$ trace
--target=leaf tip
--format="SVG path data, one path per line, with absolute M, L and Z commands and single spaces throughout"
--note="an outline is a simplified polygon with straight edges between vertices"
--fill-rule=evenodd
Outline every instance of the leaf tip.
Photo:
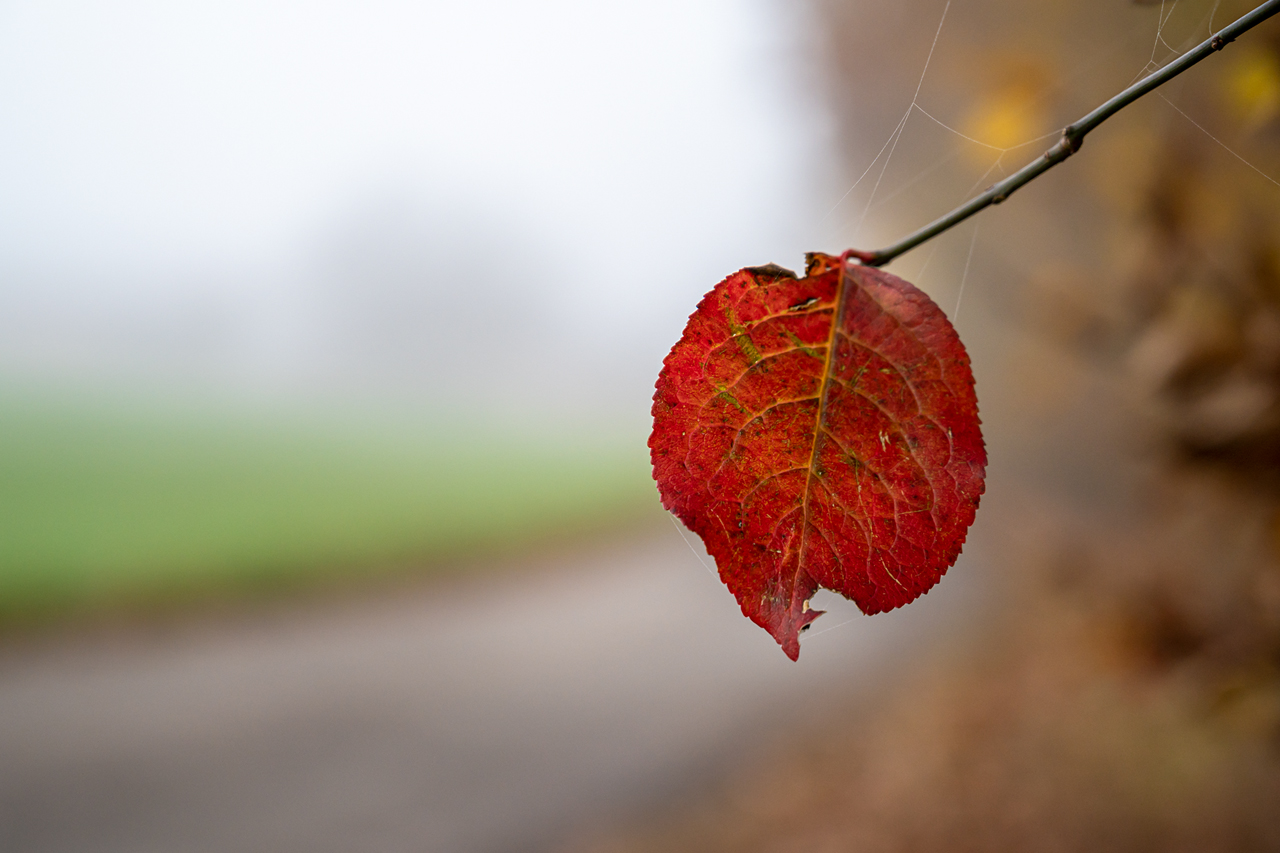
M 799 636 L 806 631 L 817 618 L 823 615 L 825 611 L 811 609 L 808 598 L 801 600 L 796 600 L 788 607 L 776 606 L 762 610 L 758 622 L 766 628 L 779 644 L 786 655 L 793 661 L 798 661 L 800 649 Z

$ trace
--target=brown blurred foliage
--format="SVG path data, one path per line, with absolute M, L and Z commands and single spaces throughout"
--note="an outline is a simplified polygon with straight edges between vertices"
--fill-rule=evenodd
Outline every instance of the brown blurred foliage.
M 989 565 L 998 601 L 969 644 L 919 661 L 881 697 L 851 702 L 818 728 L 787 737 L 694 804 L 637 829 L 585 844 L 591 850 L 1280 850 L 1280 184 L 1280 21 L 1272 20 L 1101 127 L 1074 158 L 980 218 L 983 240 L 970 281 L 961 333 L 972 350 L 993 459 L 989 489 L 971 545 Z M 1064 126 L 1137 78 L 1150 53 L 1158 62 L 1208 36 L 1210 14 L 1218 28 L 1254 7 L 1254 2 L 1086 0 L 1029 4 L 1007 0 L 952 3 L 919 103 L 938 121 L 1000 149 Z M 816 1 L 832 104 L 855 178 L 909 105 L 945 0 Z M 958 143 L 953 133 L 917 117 L 901 144 L 907 170 L 885 177 L 900 184 L 947 152 L 963 154 L 876 212 L 895 237 L 948 210 L 997 158 L 1016 169 L 1054 140 L 1006 152 Z

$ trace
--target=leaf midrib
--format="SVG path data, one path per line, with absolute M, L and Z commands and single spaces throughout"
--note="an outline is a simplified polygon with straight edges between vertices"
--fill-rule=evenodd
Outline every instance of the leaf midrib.
M 827 340 L 825 356 L 812 435 L 812 440 L 803 495 L 801 540 L 797 563 L 797 577 L 804 568 L 804 561 L 807 551 L 807 541 L 810 525 L 810 503 L 817 452 L 818 438 L 823 422 L 828 399 L 827 394 L 830 380 L 836 340 L 836 334 L 842 315 L 846 291 L 846 277 L 845 264 L 842 259 L 839 270 L 836 297 Z M 792 583 L 792 606 L 794 602 L 796 586 L 794 577 Z

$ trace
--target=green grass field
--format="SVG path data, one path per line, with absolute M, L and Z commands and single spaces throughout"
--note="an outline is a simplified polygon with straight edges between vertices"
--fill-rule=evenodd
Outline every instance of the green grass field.
M 643 443 L 593 435 L 447 422 L 421 426 L 319 425 L 302 417 L 229 417 L 0 397 L 0 623 L 101 608 L 131 607 L 346 579 L 398 570 L 429 571 L 432 566 L 479 554 L 506 552 L 637 517 L 656 504 Z

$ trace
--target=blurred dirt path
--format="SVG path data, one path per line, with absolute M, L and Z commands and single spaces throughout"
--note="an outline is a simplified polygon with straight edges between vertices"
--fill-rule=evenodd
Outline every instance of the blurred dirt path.
M 908 610 L 866 620 L 845 607 L 819 620 L 815 633 L 852 618 L 851 623 L 806 638 L 799 665 L 790 664 L 768 636 L 742 618 L 728 593 L 668 524 L 666 532 L 543 561 L 544 565 L 391 597 L 248 617 L 233 624 L 191 626 L 149 636 L 74 639 L 0 650 L 0 849 L 9 853 L 230 851 L 485 851 L 538 849 L 587 824 L 669 796 L 710 773 L 735 742 L 780 725 L 827 693 L 872 688 L 878 667 L 970 610 L 977 582 L 962 564 L 936 591 Z

